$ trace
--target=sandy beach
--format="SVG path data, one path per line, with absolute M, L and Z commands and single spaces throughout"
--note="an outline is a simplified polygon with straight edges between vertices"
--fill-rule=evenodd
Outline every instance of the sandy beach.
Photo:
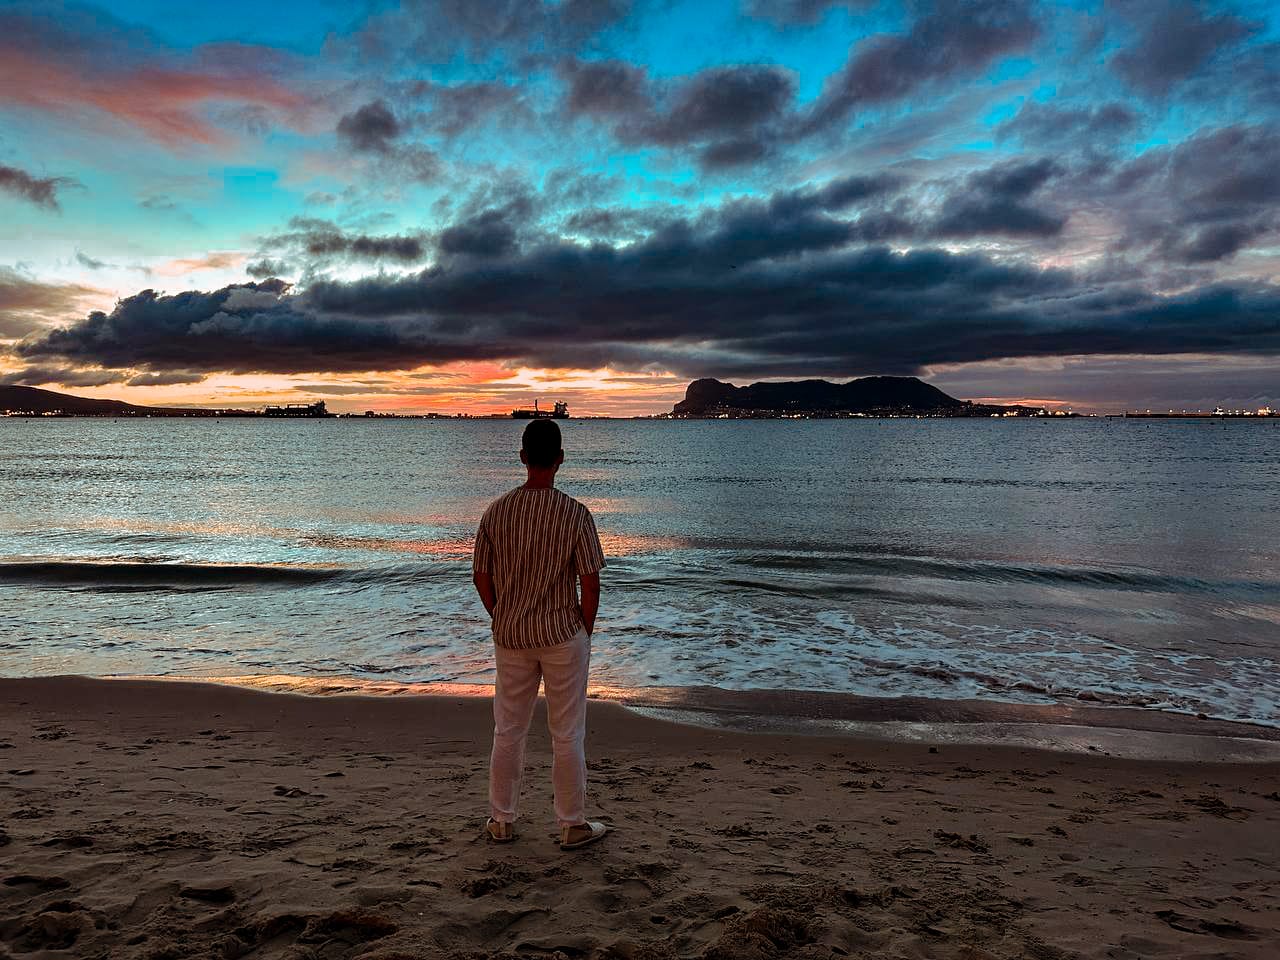
M 550 814 L 549 751 L 541 705 L 535 719 L 518 841 L 503 847 L 482 842 L 491 705 L 482 697 L 309 697 L 197 683 L 43 678 L 0 680 L 0 956 L 112 958 L 409 958 L 527 956 L 563 958 L 715 958 L 924 957 L 1271 958 L 1280 932 L 1280 765 L 1156 762 L 995 746 L 935 745 L 703 728 L 640 716 L 615 703 L 592 701 L 588 720 L 589 811 L 615 828 L 606 841 L 574 854 L 559 851 Z

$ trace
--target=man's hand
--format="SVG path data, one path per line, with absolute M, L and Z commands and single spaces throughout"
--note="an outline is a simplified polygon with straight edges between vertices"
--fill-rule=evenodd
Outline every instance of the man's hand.
M 580 604 L 584 626 L 588 634 L 592 634 L 599 604 L 600 594 L 600 583 L 599 572 L 580 575 L 581 589 L 581 600 Z
M 496 593 L 492 574 L 487 572 L 474 572 L 473 577 L 473 583 L 488 614 L 492 617 L 496 604 Z

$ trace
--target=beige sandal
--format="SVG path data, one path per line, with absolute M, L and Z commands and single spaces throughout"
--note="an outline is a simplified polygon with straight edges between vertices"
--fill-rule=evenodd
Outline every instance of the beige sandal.
M 514 841 L 516 837 L 511 823 L 501 822 L 488 818 L 485 824 L 483 834 L 486 840 L 494 842 L 505 843 Z
M 588 822 L 581 825 L 562 827 L 561 832 L 560 849 L 565 850 L 571 850 L 580 848 L 597 841 L 604 837 L 609 829 L 605 824 L 598 822 Z

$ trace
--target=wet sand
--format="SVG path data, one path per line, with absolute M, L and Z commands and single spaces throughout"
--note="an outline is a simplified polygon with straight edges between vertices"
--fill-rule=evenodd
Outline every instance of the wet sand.
M 40 678 L 0 680 L 0 958 L 398 958 L 520 956 L 657 960 L 664 958 L 988 957 L 1274 957 L 1280 923 L 1280 764 L 1143 760 L 1002 746 L 752 731 L 671 723 L 598 700 L 589 709 L 590 812 L 616 829 L 603 843 L 573 854 L 559 851 L 550 812 L 549 749 L 541 706 L 535 719 L 518 841 L 501 847 L 478 839 L 485 811 L 490 705 L 483 697 L 301 696 L 203 683 Z

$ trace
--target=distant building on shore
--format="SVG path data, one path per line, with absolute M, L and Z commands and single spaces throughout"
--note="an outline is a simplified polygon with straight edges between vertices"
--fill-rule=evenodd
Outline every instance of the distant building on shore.
M 267 406 L 263 411 L 263 416 L 268 417 L 313 418 L 323 418 L 333 416 L 327 412 L 325 401 L 317 401 L 309 404 L 303 403 L 296 403 L 272 406 Z
M 539 419 L 544 418 L 565 419 L 569 417 L 567 403 L 563 401 L 556 401 L 552 411 L 541 410 L 538 406 L 538 401 L 536 398 L 534 409 L 514 409 L 511 413 L 511 418 L 518 419 Z
M 1148 410 L 1142 411 L 1127 411 L 1122 414 L 1109 415 L 1109 419 L 1259 419 L 1270 419 L 1280 417 L 1280 414 L 1267 405 L 1255 410 L 1241 409 L 1227 409 L 1220 406 L 1211 411 L 1183 410 L 1179 411 L 1170 409 L 1166 412 Z

